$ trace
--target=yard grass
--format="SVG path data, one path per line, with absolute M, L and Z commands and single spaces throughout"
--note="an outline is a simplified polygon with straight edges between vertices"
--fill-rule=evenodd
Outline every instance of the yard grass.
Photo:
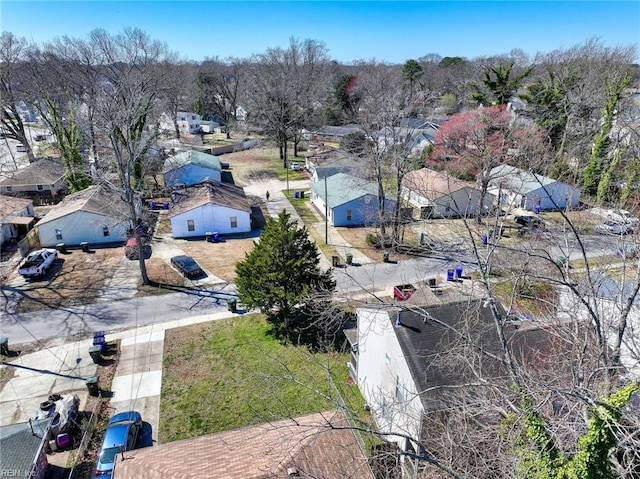
M 363 411 L 364 401 L 355 385 L 349 383 L 347 369 L 348 353 L 310 353 L 305 346 L 284 345 L 269 334 L 269 326 L 260 314 L 236 317 L 232 319 L 195 325 L 166 331 L 160 413 L 159 439 L 161 443 L 253 425 L 276 419 L 332 409 L 336 407 L 325 371 L 330 371 L 331 376 L 348 405 L 359 411 Z

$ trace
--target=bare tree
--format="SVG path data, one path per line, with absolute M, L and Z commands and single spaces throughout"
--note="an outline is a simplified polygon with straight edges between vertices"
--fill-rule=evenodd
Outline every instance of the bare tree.
M 2 130 L 6 138 L 17 139 L 25 148 L 30 163 L 36 160 L 26 134 L 25 127 L 18 106 L 19 102 L 25 99 L 25 94 L 29 89 L 26 74 L 24 70 L 24 63 L 27 57 L 28 43 L 24 38 L 19 38 L 9 32 L 2 32 L 0 39 L 0 98 Z

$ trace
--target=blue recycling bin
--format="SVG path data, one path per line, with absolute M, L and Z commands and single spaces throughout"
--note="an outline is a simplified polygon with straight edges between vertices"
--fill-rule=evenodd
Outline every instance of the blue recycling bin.
M 455 277 L 457 278 L 461 278 L 463 274 L 463 266 L 461 265 L 457 265 L 455 268 Z
M 151 210 L 155 210 L 157 207 L 157 205 L 155 201 L 151 201 L 150 204 L 150 208 Z
M 295 191 L 294 194 L 294 198 L 298 199 L 299 197 L 300 199 L 300 195 L 299 191 Z
M 535 214 L 539 214 L 540 212 L 540 205 L 534 205 L 533 210 L 533 211 Z
M 163 204 L 163 208 L 164 210 L 168 210 L 169 208 L 169 204 L 168 202 L 164 202 Z
M 482 234 L 481 237 L 482 243 L 483 245 L 487 245 L 488 243 L 488 235 L 486 234 Z
M 455 271 L 454 269 L 448 269 L 447 272 L 447 281 L 454 281 Z
M 217 243 L 221 240 L 220 239 L 219 233 L 215 232 L 213 232 L 212 237 L 214 243 Z

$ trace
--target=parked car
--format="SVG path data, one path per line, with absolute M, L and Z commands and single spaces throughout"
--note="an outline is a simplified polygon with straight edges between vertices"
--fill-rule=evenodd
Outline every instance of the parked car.
M 26 257 L 20 265 L 18 270 L 19 274 L 26 278 L 43 276 L 56 259 L 58 254 L 57 249 L 49 249 L 43 248 L 33 252 Z
M 537 217 L 533 216 L 516 216 L 514 220 L 516 224 L 517 224 L 523 227 L 543 229 L 546 227 L 544 221 Z
M 135 237 L 128 239 L 125 245 L 125 257 L 131 260 L 135 260 L 139 259 L 139 253 L 137 245 L 137 240 Z M 143 241 L 142 249 L 144 258 L 147 259 L 151 256 L 152 252 L 151 246 Z
M 300 164 L 296 162 L 292 162 L 290 165 L 291 170 L 296 171 L 300 171 L 301 169 L 301 168 Z
M 634 225 L 638 223 L 638 218 L 632 215 L 629 211 L 623 210 L 609 210 L 606 214 L 607 219 L 620 223 L 631 224 L 629 225 Z
M 115 459 L 119 453 L 135 449 L 142 426 L 142 419 L 140 413 L 136 411 L 126 411 L 114 415 L 108 422 L 103 441 L 99 451 L 98 457 L 94 473 L 94 477 L 104 479 L 110 479 Z
M 17 144 L 16 147 L 16 151 L 19 152 L 25 152 L 27 151 L 25 146 L 22 144 Z
M 179 255 L 171 258 L 171 262 L 172 266 L 176 268 L 182 275 L 189 279 L 192 279 L 200 277 L 204 275 L 204 272 L 194 259 L 192 257 L 184 255 Z
M 597 233 L 611 235 L 622 235 L 630 233 L 633 231 L 632 225 L 628 223 L 620 223 L 616 221 L 604 221 L 606 222 L 596 225 L 595 230 Z

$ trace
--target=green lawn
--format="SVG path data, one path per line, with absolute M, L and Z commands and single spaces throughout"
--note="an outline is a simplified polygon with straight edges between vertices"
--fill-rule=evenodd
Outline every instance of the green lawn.
M 336 404 L 325 371 L 329 371 L 346 402 L 357 411 L 363 411 L 364 402 L 357 388 L 348 381 L 347 365 L 349 353 L 311 354 L 307 348 L 282 344 L 268 334 L 269 327 L 261 315 L 246 315 L 227 320 L 200 324 L 167 331 L 165 343 L 159 438 L 161 443 L 242 427 L 288 416 L 295 416 L 335 408 Z

